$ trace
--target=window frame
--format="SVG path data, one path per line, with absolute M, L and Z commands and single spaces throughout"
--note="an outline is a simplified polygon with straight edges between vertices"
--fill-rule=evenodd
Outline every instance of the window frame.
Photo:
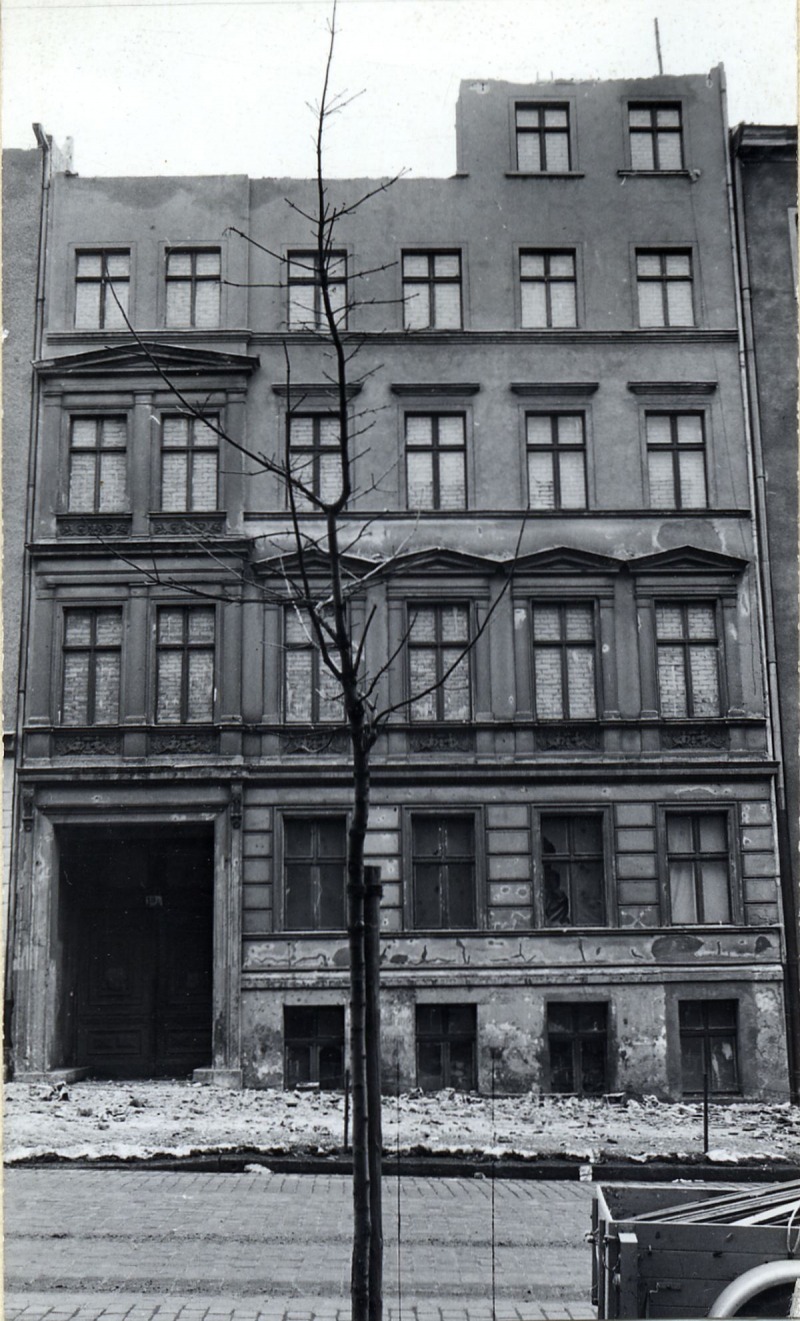
M 661 408 L 649 407 L 644 409 L 645 450 L 646 454 L 645 477 L 649 509 L 662 509 L 668 512 L 707 510 L 711 507 L 710 493 L 706 410 L 687 408 Z M 652 503 L 650 472 L 650 452 L 670 453 L 672 461 L 674 504 L 657 506 Z M 701 453 L 706 502 L 702 505 L 685 503 L 683 499 L 679 457 L 681 453 L 695 453 Z M 678 438 L 678 426 L 680 419 L 689 417 L 699 418 L 702 439 L 699 444 L 680 442 Z M 648 421 L 651 417 L 667 417 L 670 427 L 670 443 L 656 443 L 649 440 Z
M 681 100 L 674 101 L 644 99 L 628 100 L 625 105 L 626 147 L 626 167 L 631 173 L 649 175 L 683 175 L 687 173 L 687 143 L 684 104 Z M 656 119 L 657 113 L 662 110 L 678 110 L 679 124 L 677 130 L 670 128 L 660 130 L 679 137 L 681 163 L 679 167 L 662 168 L 658 162 L 659 154 L 657 136 L 659 131 Z M 633 163 L 632 136 L 634 132 L 651 134 L 654 164 L 652 168 L 638 167 Z M 630 122 L 630 114 L 632 110 L 648 111 L 650 115 L 650 128 L 634 128 Z
M 587 454 L 587 422 L 585 409 L 536 409 L 528 407 L 524 411 L 525 470 L 527 501 L 527 509 L 537 514 L 569 511 L 584 512 L 590 508 L 589 495 L 589 478 Z M 556 460 L 558 453 L 578 453 L 583 456 L 584 504 L 564 506 L 561 497 L 561 484 L 560 465 Z M 554 504 L 550 507 L 531 504 L 530 457 L 531 452 L 548 453 L 552 458 Z M 531 443 L 528 432 L 528 420 L 532 417 L 545 417 L 549 419 L 551 430 L 551 442 L 549 446 Z M 561 418 L 579 418 L 582 440 L 580 444 L 563 444 L 556 438 Z
M 419 1046 L 421 1041 L 439 1042 L 441 1046 L 447 1047 L 452 1039 L 470 1040 L 472 1049 L 472 1088 L 466 1089 L 465 1094 L 478 1090 L 478 1041 L 477 1002 L 416 1003 L 414 1023 L 415 1073 L 417 1084 L 420 1088 Z M 419 1032 L 419 1011 L 434 1009 L 447 1013 L 452 1008 L 471 1009 L 472 1029 L 468 1039 L 468 1034 Z M 449 1050 L 446 1050 L 446 1062 L 442 1070 L 442 1088 L 430 1089 L 432 1094 L 451 1086 Z
M 335 445 L 323 446 L 320 438 L 322 421 L 333 419 L 340 423 L 339 410 L 309 406 L 301 409 L 290 408 L 286 409 L 284 425 L 290 464 L 293 453 L 310 456 L 312 481 L 310 485 L 304 475 L 307 465 L 299 473 L 297 478 L 321 500 L 322 456 L 327 453 L 340 457 L 339 440 Z M 312 420 L 312 445 L 292 445 L 292 423 L 296 420 Z M 316 514 L 322 515 L 322 511 L 302 494 L 299 490 L 294 496 L 298 514 L 304 516 Z M 354 459 L 352 455 L 349 461 L 351 486 L 355 486 Z M 291 508 L 288 484 L 284 483 L 284 496 L 286 509 Z
M 124 320 L 120 326 L 106 326 L 106 312 L 107 284 L 123 283 L 127 286 L 128 298 L 125 312 L 129 321 L 134 322 L 133 306 L 134 276 L 134 249 L 132 244 L 101 243 L 97 244 L 77 244 L 72 248 L 73 276 L 70 288 L 71 293 L 72 327 L 77 333 L 88 333 L 104 330 L 108 333 L 126 333 L 127 329 Z M 80 326 L 77 321 L 78 305 L 77 291 L 78 284 L 100 284 L 99 316 L 97 326 Z M 77 274 L 81 256 L 99 256 L 101 260 L 101 274 L 96 277 L 82 277 Z M 103 269 L 109 256 L 128 256 L 128 275 L 109 277 Z M 111 294 L 112 304 L 117 307 Z
M 720 596 L 713 591 L 705 596 L 698 592 L 678 597 L 672 592 L 666 591 L 653 593 L 651 600 L 655 673 L 655 690 L 658 718 L 668 724 L 676 722 L 719 720 L 727 714 L 729 707 L 728 696 L 726 655 L 724 643 L 724 621 Z M 695 715 L 690 660 L 692 646 L 708 646 L 712 641 L 715 645 L 719 710 L 716 714 Z M 664 715 L 660 677 L 659 652 L 662 645 L 683 646 L 683 666 L 687 711 L 686 715 Z M 693 607 L 709 606 L 713 608 L 715 631 L 714 639 L 691 639 L 688 635 L 680 639 L 660 639 L 658 631 L 658 606 L 668 606 L 681 609 L 684 632 L 688 634 L 688 610 Z
M 184 601 L 159 599 L 154 602 L 153 629 L 152 701 L 150 707 L 153 725 L 160 731 L 205 728 L 216 723 L 218 712 L 218 686 L 220 671 L 220 611 L 217 604 L 189 605 Z M 193 649 L 188 640 L 188 623 L 184 624 L 182 641 L 178 644 L 166 644 L 159 641 L 159 620 L 161 610 L 181 610 L 188 622 L 188 611 L 194 610 L 212 610 L 214 620 L 214 643 L 198 643 Z M 188 655 L 192 649 L 212 651 L 212 672 L 211 719 L 191 719 L 188 714 L 189 676 Z M 159 720 L 157 715 L 159 690 L 159 658 L 161 651 L 178 651 L 182 654 L 180 714 L 180 720 Z
M 466 807 L 459 805 L 440 804 L 434 808 L 423 806 L 404 806 L 402 820 L 402 842 L 404 865 L 404 875 L 408 878 L 403 887 L 403 915 L 404 931 L 411 933 L 429 932 L 434 935 L 442 935 L 450 932 L 475 933 L 488 929 L 487 895 L 485 813 L 483 807 Z M 415 925 L 414 821 L 420 817 L 436 821 L 453 816 L 472 819 L 474 860 L 473 889 L 475 908 L 475 922 L 473 926 L 453 926 L 423 927 Z
M 726 996 L 724 1000 L 707 997 L 683 997 L 679 995 L 676 999 L 675 1011 L 677 1020 L 678 1036 L 678 1058 L 681 1087 L 681 1095 L 685 1097 L 701 1097 L 704 1092 L 688 1090 L 684 1085 L 684 1070 L 683 1043 L 686 1038 L 695 1039 L 699 1037 L 703 1040 L 703 1056 L 709 1078 L 709 1097 L 736 1097 L 742 1094 L 742 1061 L 740 1049 L 740 1037 L 742 1020 L 741 1001 L 735 996 Z M 737 1087 L 733 1090 L 716 1090 L 711 1085 L 712 1073 L 709 1067 L 710 1059 L 709 1042 L 711 1034 L 733 1040 Z M 733 1029 L 711 1029 L 708 1024 L 708 1006 L 728 1003 L 735 1006 L 735 1025 Z M 682 1004 L 702 1006 L 704 1022 L 700 1029 L 684 1028 L 681 1024 L 681 1008 Z
M 403 632 L 406 639 L 405 648 L 404 681 L 406 705 L 405 712 L 408 725 L 423 727 L 440 726 L 444 728 L 461 725 L 471 725 L 475 718 L 476 696 L 475 688 L 476 684 L 475 668 L 472 662 L 477 632 L 474 599 L 469 597 L 447 599 L 433 598 L 426 594 L 404 598 L 404 617 Z M 468 670 L 469 713 L 466 717 L 449 719 L 443 714 L 445 685 L 446 681 L 441 677 L 449 667 L 442 664 L 442 653 L 447 643 L 442 641 L 441 613 L 449 608 L 464 608 L 467 613 L 467 641 L 464 645 L 467 649 L 460 663 L 466 662 Z M 436 652 L 436 686 L 431 694 L 436 702 L 436 717 L 428 719 L 413 715 L 411 664 L 412 650 L 432 649 Z M 422 608 L 435 610 L 436 636 L 434 642 L 422 641 L 414 642 L 412 632 L 414 613 Z
M 513 136 L 512 169 L 514 173 L 534 177 L 551 175 L 556 176 L 575 173 L 574 148 L 574 107 L 570 100 L 558 99 L 549 100 L 514 100 L 512 111 L 512 132 Z M 567 116 L 566 132 L 561 128 L 550 130 L 551 136 L 565 137 L 567 146 L 567 169 L 548 169 L 547 164 L 547 142 L 548 130 L 545 121 L 545 113 L 549 110 L 565 111 Z M 537 136 L 539 140 L 539 161 L 545 160 L 545 167 L 538 170 L 525 169 L 520 163 L 519 146 L 521 136 Z M 518 122 L 519 111 L 536 111 L 538 120 L 537 127 L 520 126 Z
M 469 488 L 467 454 L 467 409 L 439 409 L 404 408 L 402 412 L 402 431 L 404 458 L 405 501 L 406 509 L 412 512 L 460 513 L 469 509 Z M 432 459 L 433 503 L 428 507 L 418 509 L 410 504 L 409 494 L 410 486 L 408 471 L 408 453 L 429 453 Z M 462 467 L 464 494 L 462 505 L 453 507 L 441 505 L 441 479 L 439 457 L 440 453 L 460 453 L 463 461 Z M 431 420 L 431 445 L 409 444 L 407 423 L 410 418 L 423 418 Z M 462 445 L 440 445 L 439 440 L 439 421 L 443 419 L 460 418 L 462 425 Z
M 61 606 L 59 621 L 59 659 L 53 673 L 57 678 L 58 687 L 55 707 L 58 717 L 56 724 L 66 730 L 85 729 L 112 730 L 121 726 L 123 714 L 126 614 L 124 601 L 111 599 L 102 601 L 82 602 L 70 600 Z M 113 652 L 119 656 L 119 669 L 117 703 L 117 717 L 115 721 L 97 722 L 94 718 L 96 711 L 96 659 L 98 652 Z M 79 652 L 87 654 L 87 718 L 86 722 L 67 722 L 64 717 L 65 697 L 64 687 L 66 674 L 65 656 Z M 67 631 L 67 616 L 71 613 L 92 615 L 91 640 L 89 644 L 69 644 L 66 639 Z M 120 644 L 97 645 L 96 640 L 98 614 L 114 612 L 120 619 Z
M 692 932 L 700 928 L 706 930 L 718 928 L 725 931 L 743 924 L 744 918 L 743 880 L 738 833 L 738 804 L 725 805 L 691 802 L 673 802 L 657 804 L 657 862 L 659 881 L 661 920 L 664 926 L 683 928 Z M 688 816 L 699 818 L 705 815 L 724 815 L 726 824 L 728 876 L 728 891 L 730 918 L 728 922 L 707 923 L 700 920 L 690 923 L 673 921 L 669 865 L 670 855 L 668 847 L 668 819 L 670 815 Z M 677 855 L 695 860 L 699 853 Z M 698 890 L 697 872 L 695 868 L 695 898 Z M 696 831 L 693 824 L 693 840 Z M 709 852 L 708 857 L 717 856 Z
M 334 1091 L 343 1089 L 345 1072 L 347 1067 L 347 1030 L 345 1006 L 340 1004 L 301 1004 L 293 1005 L 284 1003 L 282 1007 L 283 1011 L 282 1033 L 283 1041 L 283 1090 L 290 1090 L 297 1085 L 290 1081 L 288 1055 L 291 1041 L 299 1045 L 307 1044 L 311 1052 L 311 1077 L 308 1082 L 316 1084 L 322 1091 L 319 1066 L 319 1053 L 326 1045 L 335 1044 L 341 1046 L 342 1056 L 341 1083 L 324 1089 Z M 295 1011 L 306 1011 L 315 1015 L 315 1026 L 318 1021 L 317 1015 L 322 1011 L 333 1011 L 337 1010 L 341 1013 L 342 1027 L 341 1038 L 332 1036 L 324 1037 L 317 1031 L 310 1037 L 296 1036 L 290 1037 L 287 1029 L 286 1014 Z
M 180 331 L 191 330 L 210 332 L 224 328 L 223 291 L 224 287 L 223 248 L 220 243 L 163 244 L 163 275 L 164 307 L 163 321 L 165 329 Z M 219 295 L 218 316 L 215 324 L 206 326 L 196 324 L 197 283 L 217 283 Z M 188 323 L 180 324 L 172 324 L 169 319 L 169 302 L 168 289 L 170 284 L 190 284 L 190 319 Z M 219 255 L 219 272 L 216 276 L 197 275 L 196 266 L 198 255 L 213 254 Z M 191 255 L 191 270 L 189 276 L 177 275 L 169 276 L 169 258 L 173 255 Z
M 699 271 L 696 247 L 692 242 L 655 244 L 637 242 L 631 245 L 633 274 L 632 285 L 634 300 L 634 323 L 637 328 L 649 331 L 689 331 L 699 328 L 701 324 L 698 282 Z M 659 256 L 661 268 L 659 276 L 643 276 L 641 284 L 660 284 L 663 321 L 660 325 L 644 325 L 641 318 L 639 260 L 639 256 Z M 670 283 L 689 283 L 693 319 L 688 323 L 670 324 L 667 289 Z M 666 271 L 667 257 L 682 256 L 689 258 L 689 276 L 669 276 Z
M 324 303 L 320 295 L 321 286 L 319 271 L 318 253 L 316 249 L 296 248 L 287 248 L 285 252 L 287 301 L 286 306 L 286 324 L 288 332 L 292 334 L 302 333 L 329 334 L 324 309 Z M 349 291 L 351 252 L 347 247 L 337 247 L 329 252 L 329 259 L 342 259 L 344 263 L 344 275 L 342 279 L 329 279 L 330 286 L 342 285 L 344 289 L 343 319 L 337 322 L 337 329 L 344 331 L 348 328 L 349 316 Z M 292 324 L 292 307 L 293 289 L 313 289 L 313 310 L 309 311 L 308 324 L 298 325 Z M 292 277 L 292 262 L 313 260 L 314 270 L 308 278 Z
M 301 802 L 290 807 L 284 807 L 276 811 L 275 836 L 275 863 L 276 869 L 274 893 L 275 919 L 275 931 L 284 935 L 320 937 L 331 936 L 339 937 L 346 933 L 348 913 L 347 904 L 347 843 L 352 813 L 346 809 L 307 807 Z M 322 820 L 336 820 L 343 823 L 344 832 L 343 875 L 343 925 L 339 928 L 288 927 L 286 917 L 286 865 L 287 861 L 286 842 L 286 820 L 296 820 L 312 823 Z
M 531 712 L 534 725 L 558 727 L 565 724 L 597 725 L 601 721 L 604 707 L 602 664 L 602 643 L 600 609 L 600 601 L 597 595 L 566 595 L 559 597 L 528 592 L 526 596 L 528 607 L 530 649 Z M 568 713 L 569 693 L 566 657 L 570 640 L 565 637 L 565 609 L 587 605 L 592 607 L 592 642 L 595 713 L 591 716 L 574 716 Z M 562 716 L 539 715 L 537 711 L 535 657 L 537 645 L 550 649 L 559 648 L 561 653 L 561 685 L 562 705 L 566 708 Z M 559 609 L 560 641 L 547 641 L 537 644 L 535 634 L 535 620 L 534 608 L 540 606 Z M 590 644 L 574 640 L 574 644 L 585 649 Z
M 533 883 L 532 903 L 533 925 L 537 931 L 554 932 L 595 931 L 616 929 L 619 925 L 615 871 L 615 857 L 612 822 L 609 807 L 592 803 L 578 804 L 549 804 L 540 802 L 531 806 L 532 875 Z M 603 873 L 602 890 L 604 921 L 601 926 L 586 927 L 574 923 L 563 926 L 547 923 L 545 911 L 545 891 L 544 858 L 542 846 L 542 817 L 563 816 L 569 818 L 580 816 L 593 816 L 601 818 L 601 829 Z
M 466 248 L 463 243 L 456 246 L 434 247 L 426 245 L 402 247 L 400 251 L 399 271 L 400 283 L 400 297 L 403 332 L 411 335 L 423 333 L 457 334 L 466 328 Z M 437 326 L 432 318 L 435 314 L 435 302 L 430 293 L 437 284 L 458 284 L 460 299 L 460 317 L 458 326 Z M 428 305 L 429 317 L 427 326 L 409 326 L 406 321 L 406 284 L 425 284 L 428 289 Z M 458 257 L 459 269 L 458 277 L 436 277 L 434 267 L 435 257 L 454 257 Z M 428 276 L 406 277 L 404 267 L 406 257 L 428 258 Z
M 612 1068 L 611 1035 L 612 1002 L 608 999 L 598 1000 L 577 1000 L 553 999 L 548 996 L 545 1000 L 543 1034 L 546 1039 L 548 1095 L 559 1096 L 602 1096 L 612 1091 Z M 585 1091 L 582 1085 L 570 1091 L 556 1091 L 553 1086 L 552 1041 L 553 1037 L 571 1042 L 572 1050 L 573 1082 L 580 1070 L 582 1084 L 582 1067 L 575 1068 L 579 1058 L 579 1047 L 584 1040 L 603 1039 L 604 1047 L 604 1075 L 605 1087 L 603 1091 L 596 1093 Z M 573 1021 L 577 1018 L 577 1011 L 590 1005 L 603 1007 L 605 1011 L 605 1029 L 601 1032 L 580 1031 L 576 1026 L 569 1033 L 549 1030 L 549 1012 L 552 1007 L 568 1007 L 572 1011 Z
M 281 684 L 281 722 L 288 730 L 320 726 L 324 729 L 333 730 L 346 724 L 343 706 L 338 718 L 324 718 L 319 715 L 320 701 L 320 672 L 325 666 L 319 649 L 312 638 L 304 642 L 288 642 L 286 621 L 288 612 L 294 612 L 296 607 L 290 604 L 282 606 L 280 626 L 280 643 L 282 651 Z M 291 652 L 311 653 L 311 696 L 312 716 L 310 721 L 290 718 L 287 689 L 286 656 Z M 297 607 L 303 616 L 303 607 Z
M 193 413 L 185 413 L 164 408 L 160 411 L 158 419 L 158 454 L 157 505 L 158 512 L 178 515 L 185 514 L 201 516 L 221 512 L 221 475 L 220 454 L 221 438 L 216 434 L 214 445 L 196 445 L 194 438 L 196 424 L 204 420 L 224 431 L 224 421 L 221 409 L 215 412 L 207 410 L 200 419 Z M 215 481 L 216 495 L 214 507 L 206 509 L 194 509 L 190 501 L 193 466 L 190 459 L 197 452 L 215 453 L 216 459 Z M 164 453 L 185 453 L 187 457 L 186 488 L 186 501 L 181 509 L 166 509 L 164 503 Z M 174 418 L 185 418 L 188 426 L 188 437 L 186 446 L 165 446 L 164 421 Z
M 525 244 L 515 245 L 516 278 L 519 324 L 520 329 L 527 331 L 570 331 L 580 328 L 582 323 L 581 309 L 579 301 L 579 265 L 577 245 L 553 247 L 536 247 Z M 553 325 L 551 284 L 571 284 L 573 288 L 575 313 L 575 319 L 572 325 Z M 539 326 L 525 325 L 523 289 L 526 284 L 543 284 L 545 293 L 546 324 Z M 524 276 L 522 270 L 522 261 L 525 256 L 543 257 L 544 261 L 544 273 L 542 277 Z M 553 275 L 549 274 L 551 257 L 567 257 L 571 257 L 573 268 L 572 277 Z
M 130 423 L 129 409 L 123 408 L 116 410 L 112 408 L 96 410 L 86 409 L 69 410 L 66 417 L 66 469 L 65 480 L 60 488 L 59 512 L 87 517 L 101 517 L 130 513 L 129 453 Z M 101 467 L 100 458 L 103 453 L 121 453 L 124 459 L 124 495 L 120 505 L 114 509 L 101 509 L 99 501 L 101 483 Z M 95 457 L 94 492 L 92 509 L 82 510 L 73 508 L 71 502 L 72 459 L 74 453 L 92 453 Z M 105 448 L 99 444 L 100 430 L 106 421 L 122 422 L 124 429 L 124 441 L 122 445 Z M 94 424 L 96 441 L 93 447 L 73 446 L 74 422 L 90 422 Z

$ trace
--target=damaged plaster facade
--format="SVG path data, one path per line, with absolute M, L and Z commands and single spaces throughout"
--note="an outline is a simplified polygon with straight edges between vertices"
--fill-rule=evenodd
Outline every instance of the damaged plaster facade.
M 502 591 L 525 519 L 512 581 L 470 657 L 468 686 L 431 712 L 400 713 L 374 749 L 368 860 L 381 868 L 383 1057 L 386 1087 L 438 1086 L 695 1095 L 704 1069 L 717 1096 L 787 1094 L 783 953 L 771 737 L 766 700 L 758 562 L 741 374 L 722 69 L 707 75 L 603 83 L 463 84 L 457 112 L 458 170 L 453 179 L 403 180 L 341 223 L 336 240 L 350 271 L 370 269 L 369 297 L 348 326 L 363 344 L 353 406 L 378 410 L 355 478 L 365 489 L 347 516 L 360 537 L 353 573 L 401 551 L 392 575 L 366 584 L 353 624 L 376 612 L 365 662 L 377 672 L 421 610 L 438 628 L 424 664 L 444 654 L 443 628 L 476 629 Z M 215 502 L 167 489 L 171 380 L 252 449 L 279 454 L 292 404 L 317 438 L 330 400 L 323 346 L 292 314 L 293 295 L 265 252 L 234 237 L 231 226 L 290 259 L 310 247 L 305 221 L 284 200 L 309 208 L 311 182 L 227 178 L 83 179 L 61 172 L 53 180 L 29 559 L 30 595 L 15 861 L 13 1054 L 18 1078 L 77 1071 L 120 1077 L 186 1074 L 235 1087 L 338 1081 L 347 1024 L 347 944 L 335 921 L 298 917 L 297 880 L 337 867 L 352 793 L 342 742 L 291 706 L 286 621 L 260 590 L 279 573 L 274 545 L 287 526 L 284 494 L 271 474 L 248 475 L 237 451 L 217 455 Z M 456 435 L 434 493 L 415 498 L 412 437 Z M 113 261 L 145 353 L 118 324 L 98 274 L 98 253 Z M 383 680 L 391 702 L 410 696 L 409 658 L 402 653 Z M 113 508 L 98 477 L 104 445 L 117 454 Z M 238 599 L 192 605 L 175 583 Z M 362 194 L 371 181 L 331 181 L 334 201 Z

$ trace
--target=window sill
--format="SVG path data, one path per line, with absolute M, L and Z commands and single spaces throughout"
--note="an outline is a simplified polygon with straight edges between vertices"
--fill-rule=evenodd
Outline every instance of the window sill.
M 579 171 L 571 170 L 569 171 L 505 171 L 505 177 L 510 178 L 541 179 L 576 179 L 585 177 L 585 172 Z
M 73 512 L 58 514 L 56 518 L 56 526 L 57 536 L 64 537 L 98 538 L 103 539 L 131 535 L 131 515 L 128 511 L 115 512 L 77 513 Z
M 196 536 L 200 534 L 218 534 L 225 529 L 226 512 L 216 510 L 199 512 L 183 511 L 161 512 L 150 512 L 148 516 L 152 533 L 158 535 Z
M 684 169 L 678 170 L 641 170 L 624 168 L 617 170 L 618 177 L 672 178 L 692 178 L 692 172 Z

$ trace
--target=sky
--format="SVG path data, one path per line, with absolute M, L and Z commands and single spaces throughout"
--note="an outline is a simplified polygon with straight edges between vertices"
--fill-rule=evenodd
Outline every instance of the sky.
M 3 146 L 34 147 L 31 124 L 38 120 L 61 146 L 68 136 L 74 139 L 74 168 L 83 175 L 218 174 L 307 177 L 313 171 L 311 103 L 319 94 L 326 52 L 329 0 L 3 0 Z M 797 64 L 795 0 L 445 0 L 339 0 L 333 89 L 361 94 L 331 130 L 327 145 L 328 176 L 387 175 L 404 168 L 417 177 L 450 175 L 455 169 L 454 110 L 460 79 L 606 78 L 653 75 L 658 72 L 653 19 L 658 16 L 665 73 L 703 73 L 721 61 L 726 65 L 730 122 L 793 123 L 796 119 Z

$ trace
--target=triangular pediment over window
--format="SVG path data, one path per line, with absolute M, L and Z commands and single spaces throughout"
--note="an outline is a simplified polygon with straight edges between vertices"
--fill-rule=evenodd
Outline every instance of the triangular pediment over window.
M 534 574 L 615 573 L 621 569 L 621 562 L 614 558 L 574 548 L 564 547 L 557 547 L 531 553 L 518 557 L 515 567 L 515 573 Z
M 299 586 L 303 572 L 314 581 L 330 576 L 331 560 L 324 552 L 315 548 L 309 548 L 304 551 L 302 566 L 297 552 L 293 550 L 280 555 L 273 553 L 262 558 L 258 557 L 254 559 L 254 570 L 266 577 L 274 577 Z M 341 562 L 343 574 L 360 580 L 380 568 L 380 562 L 349 554 L 342 554 Z
M 162 373 L 169 378 L 178 377 L 185 381 L 189 377 L 250 374 L 259 367 L 258 356 L 231 354 L 216 351 L 143 340 L 119 346 L 108 347 L 36 362 L 34 366 L 40 376 L 65 378 L 108 376 L 123 377 Z
M 413 574 L 421 572 L 432 575 L 454 573 L 484 573 L 496 571 L 497 561 L 490 558 L 446 548 L 436 547 L 400 555 L 391 564 L 391 574 Z
M 635 558 L 627 562 L 630 572 L 636 574 L 648 574 L 693 575 L 707 573 L 740 574 L 744 572 L 748 564 L 746 559 L 727 555 L 717 552 L 687 545 L 654 554 Z

